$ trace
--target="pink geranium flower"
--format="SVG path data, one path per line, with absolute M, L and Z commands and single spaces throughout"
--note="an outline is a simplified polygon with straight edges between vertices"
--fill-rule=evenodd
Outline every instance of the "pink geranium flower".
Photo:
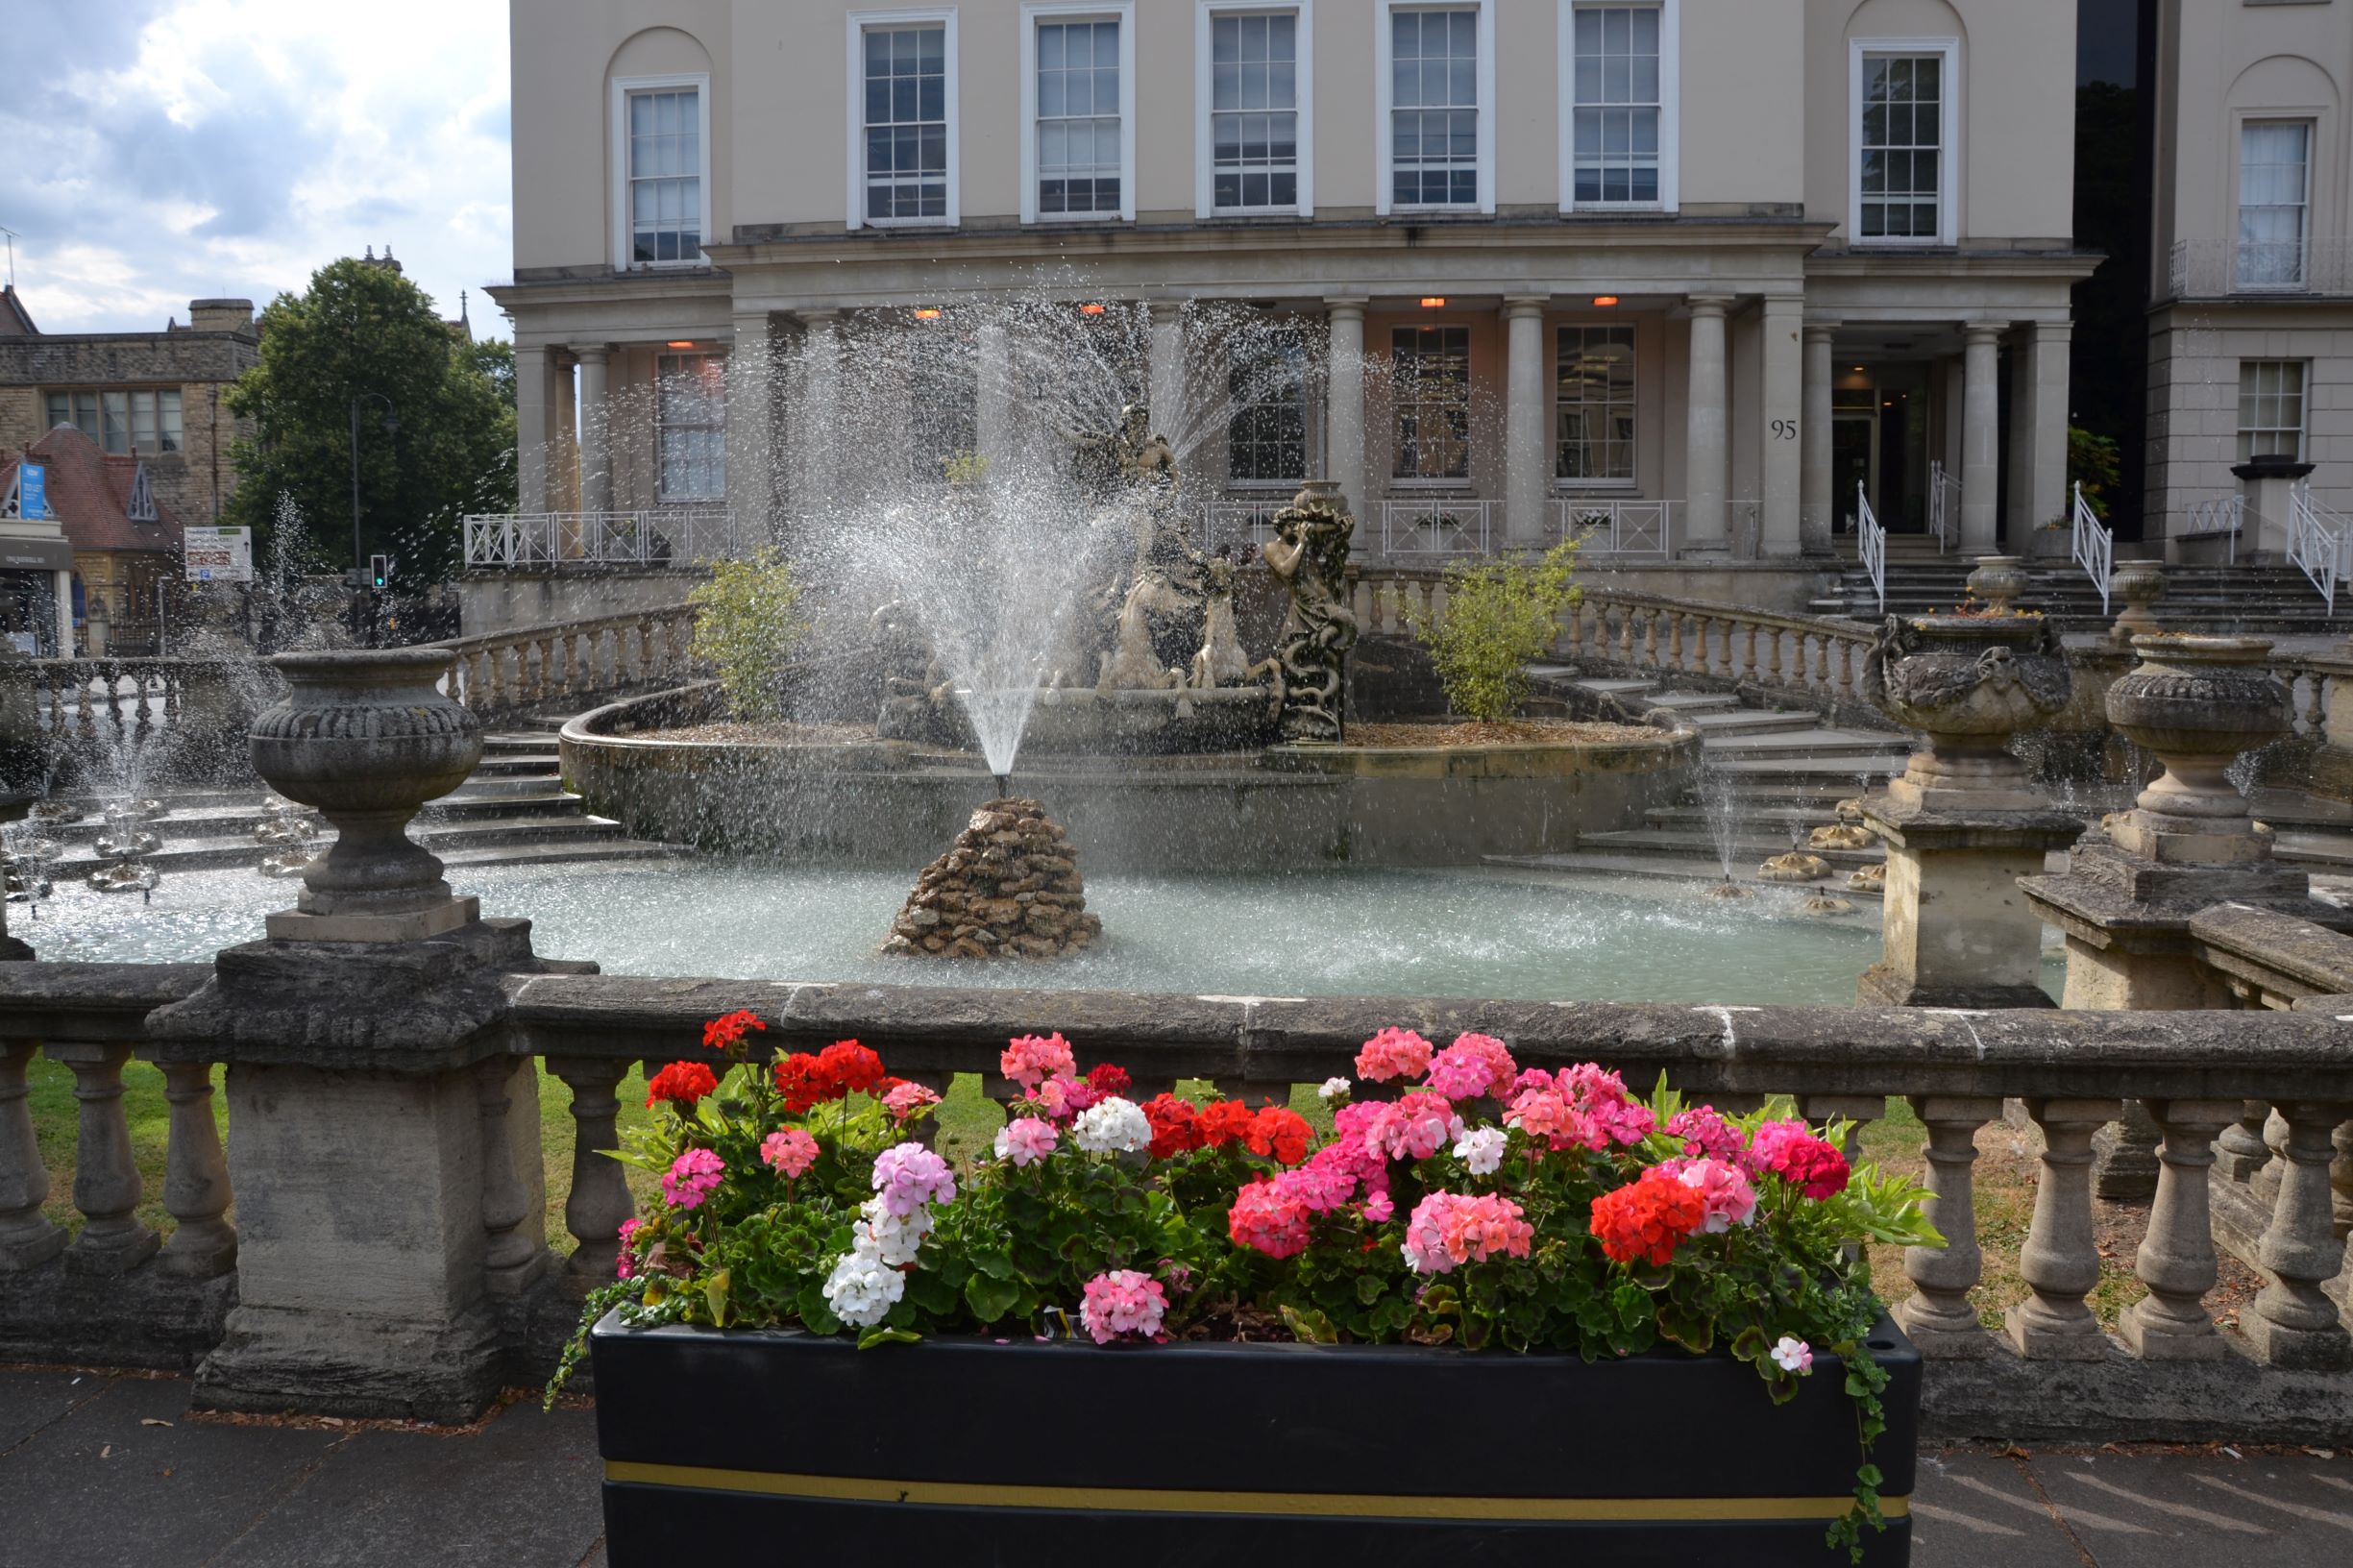
M 1428 1193 L 1413 1211 L 1401 1250 L 1409 1267 L 1424 1275 L 1445 1274 L 1464 1262 L 1483 1262 L 1496 1255 L 1527 1257 L 1534 1233 L 1518 1204 L 1495 1194 L 1470 1196 L 1442 1192 Z
M 1366 1145 L 1390 1160 L 1430 1158 L 1458 1136 L 1461 1124 L 1445 1096 L 1420 1089 L 1407 1092 L 1400 1100 L 1373 1107 L 1375 1114 L 1364 1133 Z
M 928 1204 L 948 1202 L 955 1196 L 956 1185 L 944 1159 L 917 1142 L 905 1142 L 886 1150 L 876 1158 L 870 1181 L 888 1213 L 901 1218 L 917 1213 Z
M 1464 1033 L 1432 1059 L 1425 1080 L 1429 1088 L 1454 1101 L 1507 1093 L 1520 1071 L 1503 1041 L 1482 1034 Z
M 717 1153 L 707 1149 L 691 1148 L 678 1155 L 661 1180 L 666 1202 L 677 1209 L 691 1211 L 700 1206 L 721 1183 L 725 1167 Z
M 1084 1285 L 1080 1322 L 1099 1345 L 1107 1343 L 1124 1334 L 1149 1337 L 1159 1333 L 1168 1302 L 1159 1282 L 1140 1271 L 1122 1269 L 1101 1273 Z
M 1723 1234 L 1735 1225 L 1750 1225 L 1757 1206 L 1757 1197 L 1750 1181 L 1734 1164 L 1711 1159 L 1669 1161 L 1655 1168 L 1675 1171 L 1681 1182 L 1701 1193 L 1706 1205 L 1706 1216 L 1700 1229 L 1706 1234 Z
M 1683 1147 L 1687 1155 L 1720 1161 L 1736 1159 L 1745 1147 L 1746 1139 L 1741 1130 L 1710 1106 L 1699 1106 L 1679 1113 L 1666 1123 L 1666 1132 L 1684 1140 Z
M 1283 1193 L 1270 1182 L 1255 1182 L 1239 1189 L 1229 1213 L 1229 1234 L 1234 1242 L 1276 1259 L 1289 1258 L 1305 1250 L 1310 1240 L 1310 1210 L 1300 1198 Z
M 1802 1190 L 1807 1198 L 1820 1201 L 1846 1189 L 1851 1175 L 1848 1163 L 1842 1152 L 1815 1135 L 1802 1122 L 1790 1119 L 1763 1123 L 1752 1137 L 1744 1164 L 1753 1173 L 1770 1170 Z
M 1009 1161 L 1017 1169 L 1047 1158 L 1057 1143 L 1060 1135 L 1051 1123 L 1033 1116 L 1023 1116 L 1008 1122 L 997 1134 L 993 1147 L 997 1158 Z
M 890 1089 L 882 1097 L 883 1106 L 894 1121 L 902 1122 L 922 1109 L 938 1105 L 942 1096 L 924 1085 L 913 1082 L 902 1082 Z
M 1000 1069 L 1005 1077 L 1027 1088 L 1033 1088 L 1056 1075 L 1075 1075 L 1075 1060 L 1069 1043 L 1058 1033 L 1043 1037 L 1028 1036 L 1013 1039 L 1000 1057 Z
M 1355 1061 L 1358 1075 L 1366 1081 L 1383 1082 L 1400 1078 L 1417 1078 L 1429 1067 L 1433 1053 L 1432 1042 L 1412 1031 L 1388 1026 L 1364 1042 Z
M 789 1180 L 802 1176 L 819 1156 L 821 1150 L 817 1139 L 805 1130 L 786 1127 L 771 1134 L 762 1141 L 761 1152 L 764 1162 Z

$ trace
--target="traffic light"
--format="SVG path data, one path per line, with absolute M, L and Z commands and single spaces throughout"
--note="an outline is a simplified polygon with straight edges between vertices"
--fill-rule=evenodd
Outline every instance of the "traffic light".
M 375 554 L 370 557 L 369 583 L 372 588 L 380 591 L 387 587 L 392 566 L 392 558 L 384 554 Z

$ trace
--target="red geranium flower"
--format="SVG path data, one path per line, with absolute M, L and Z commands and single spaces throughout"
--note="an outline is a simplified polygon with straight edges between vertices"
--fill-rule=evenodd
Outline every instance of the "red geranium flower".
M 767 1026 L 750 1010 L 740 1010 L 705 1022 L 702 1041 L 706 1049 L 732 1051 L 740 1046 L 750 1030 L 766 1031 Z
M 1087 1075 L 1087 1082 L 1099 1098 L 1115 1095 L 1126 1096 L 1134 1085 L 1131 1075 L 1123 1068 L 1109 1063 L 1101 1063 L 1092 1067 Z
M 1247 1138 L 1255 1124 L 1255 1116 L 1250 1109 L 1240 1101 L 1227 1099 L 1200 1108 L 1195 1124 L 1203 1146 L 1213 1148 Z
M 682 1113 L 689 1112 L 703 1098 L 716 1090 L 717 1077 L 708 1066 L 698 1062 L 674 1062 L 658 1071 L 650 1082 L 647 1102 L 649 1108 L 663 1102 L 671 1103 Z
M 1293 1165 L 1305 1159 L 1312 1130 L 1305 1118 L 1285 1107 L 1268 1105 L 1257 1112 L 1246 1137 L 1247 1147 L 1255 1154 L 1274 1157 L 1282 1165 Z
M 779 1060 L 774 1066 L 773 1074 L 777 1090 L 784 1099 L 788 1115 L 802 1115 L 820 1102 L 836 1097 L 817 1056 L 804 1053 L 794 1053 Z
M 1196 1125 L 1198 1113 L 1190 1103 L 1165 1091 L 1155 1096 L 1141 1107 L 1153 1130 L 1153 1137 L 1147 1150 L 1153 1159 L 1165 1159 L 1201 1147 L 1201 1139 Z
M 827 1046 L 819 1054 L 818 1061 L 831 1090 L 824 1098 L 835 1098 L 846 1092 L 870 1092 L 887 1075 L 878 1053 L 853 1040 L 846 1040 Z
M 1598 1196 L 1591 1205 L 1591 1230 L 1606 1256 L 1620 1263 L 1641 1259 L 1654 1265 L 1668 1264 L 1681 1239 L 1704 1224 L 1707 1204 L 1700 1189 L 1685 1185 L 1675 1172 L 1652 1166 L 1634 1183 Z

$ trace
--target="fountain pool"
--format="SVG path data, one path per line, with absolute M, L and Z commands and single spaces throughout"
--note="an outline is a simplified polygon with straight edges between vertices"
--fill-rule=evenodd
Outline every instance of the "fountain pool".
M 1104 916 L 1105 941 L 1089 954 L 1046 964 L 927 963 L 918 969 L 874 950 L 908 887 L 906 872 L 797 869 L 699 860 L 564 869 L 453 868 L 453 878 L 493 914 L 530 917 L 541 954 L 600 962 L 609 972 L 1264 995 L 1367 994 L 1830 1005 L 1851 1002 L 1857 974 L 1878 955 L 1875 921 L 1802 921 L 1777 913 L 1796 897 L 1725 906 L 1679 883 L 1560 884 L 1499 872 L 1341 870 L 1275 875 L 1206 877 L 1090 876 L 1088 903 Z M 259 938 L 263 915 L 289 902 L 286 885 L 226 870 L 168 877 L 146 908 L 68 886 L 42 903 L 37 922 L 19 905 L 10 923 L 48 960 L 200 963 L 221 946 Z

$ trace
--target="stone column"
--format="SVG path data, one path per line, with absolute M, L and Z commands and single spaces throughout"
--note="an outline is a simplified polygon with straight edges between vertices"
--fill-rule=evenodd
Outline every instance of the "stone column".
M 772 440 L 775 418 L 775 356 L 768 311 L 737 311 L 726 380 L 725 434 L 726 493 L 740 548 L 766 545 L 773 537 L 774 484 Z
M 1806 555 L 1831 555 L 1837 502 L 1832 494 L 1833 446 L 1833 340 L 1836 329 L 1833 324 L 1809 322 L 1803 328 L 1803 401 L 1802 437 L 1801 530 Z
M 549 1069 L 571 1090 L 576 1144 L 565 1213 L 567 1229 L 576 1242 L 567 1268 L 577 1285 L 601 1285 L 614 1278 L 619 1250 L 619 1227 L 636 1213 L 622 1166 L 612 1156 L 618 1149 L 616 1087 L 630 1066 L 626 1060 L 558 1056 L 549 1058 Z
M 170 1112 L 164 1204 L 177 1225 L 157 1258 L 157 1268 L 185 1278 L 211 1279 L 233 1269 L 237 1245 L 235 1232 L 223 1217 L 231 1202 L 231 1184 L 212 1109 L 211 1066 L 210 1063 L 169 1063 L 162 1067 Z
M 1999 344 L 2003 324 L 1973 322 L 1965 326 L 1962 462 L 1961 551 L 1964 555 L 1994 554 L 1998 550 L 1999 488 Z
M 975 436 L 977 455 L 983 459 L 986 474 L 1002 479 L 1017 459 L 1017 394 L 1016 366 L 1009 332 L 1001 321 L 990 320 L 977 328 L 975 347 Z
M 1728 400 L 1726 316 L 1731 299 L 1720 296 L 1693 296 L 1690 301 L 1687 408 L 1685 538 L 1683 553 L 1695 556 L 1724 556 L 1729 549 L 1727 501 L 1729 481 Z
M 610 457 L 610 417 L 607 381 L 608 349 L 601 345 L 579 349 L 579 480 L 581 511 L 594 513 L 613 511 L 612 467 Z
M 0 1041 L 0 1275 L 29 1269 L 50 1261 L 65 1248 L 67 1237 L 42 1213 L 51 1184 L 37 1145 L 28 1105 L 27 1068 L 37 1047 L 29 1041 Z
M 517 397 L 518 511 L 526 514 L 542 513 L 550 509 L 550 436 L 549 399 L 551 375 L 548 351 L 543 347 L 519 344 L 515 350 Z
M 2353 1361 L 2353 1344 L 2324 1286 L 2338 1275 L 2343 1263 L 2344 1243 L 2333 1227 L 2329 1168 L 2334 1155 L 2333 1129 L 2353 1113 L 2346 1105 L 2291 1102 L 2277 1107 L 2288 1126 L 2280 1187 L 2270 1224 L 2260 1241 L 2260 1264 L 2271 1277 L 2257 1297 L 2254 1312 L 2242 1315 L 2241 1330 L 2264 1360 L 2274 1365 L 2303 1369 L 2339 1369 Z
M 541 1156 L 537 1068 L 534 1062 L 501 1056 L 476 1068 L 483 1164 L 481 1219 L 484 1232 L 485 1283 L 495 1296 L 520 1296 L 556 1262 L 545 1243 L 545 1165 Z
M 556 511 L 583 510 L 583 459 L 576 401 L 573 395 L 575 357 L 566 354 L 551 353 L 550 442 L 550 508 Z
M 1189 390 L 1184 337 L 1183 306 L 1180 301 L 1155 301 L 1148 306 L 1149 327 L 1147 387 L 1151 432 L 1168 437 L 1172 448 L 1185 439 Z
M 1909 1247 L 1904 1252 L 1905 1270 L 1915 1286 L 1915 1295 L 1899 1304 L 1894 1314 L 1924 1355 L 1943 1359 L 1982 1356 L 1992 1343 L 1967 1295 L 1982 1275 L 1982 1256 L 1975 1233 L 1973 1168 L 1977 1153 L 1974 1141 L 1977 1129 L 2002 1113 L 2000 1100 L 1989 1097 L 1924 1096 L 1912 1098 L 1913 1110 L 1927 1129 L 1928 1140 L 1922 1151 L 1930 1170 L 1925 1216 L 1948 1240 L 1944 1248 Z
M 839 403 L 839 311 L 810 310 L 799 313 L 804 329 L 800 354 L 800 387 L 794 432 L 798 486 L 795 514 L 804 523 L 826 517 L 837 503 L 836 455 L 831 447 L 833 415 Z
M 2163 1130 L 2162 1166 L 2146 1236 L 2136 1256 L 2136 1271 L 2150 1293 L 2127 1309 L 2119 1322 L 2120 1336 L 2145 1360 L 2203 1360 L 2223 1358 L 2230 1353 L 2201 1303 L 2203 1295 L 2214 1286 L 2218 1272 L 2209 1201 L 2209 1173 L 2215 1160 L 2214 1138 L 2241 1115 L 2241 1101 L 2174 1100 L 2150 1102 L 2149 1112 Z
M 2027 472 L 2025 511 L 2012 518 L 2012 544 L 2021 550 L 2027 531 L 2049 520 L 2068 517 L 2071 502 L 2067 482 L 2070 376 L 2072 328 L 2070 322 L 2037 322 L 2030 327 L 2022 381 L 2032 389 L 2032 415 L 2027 441 L 2014 459 Z
M 1507 340 L 1506 497 L 1504 541 L 1511 549 L 1537 549 L 1546 541 L 1546 506 L 1553 466 L 1547 430 L 1550 403 L 1546 393 L 1544 320 L 1551 302 L 1546 296 L 1514 296 L 1505 299 Z
M 2020 1273 L 2033 1294 L 2005 1314 L 2005 1332 L 2013 1346 L 2026 1359 L 2100 1360 L 2108 1354 L 2107 1341 L 2084 1300 L 2100 1278 L 2091 1191 L 2092 1139 L 2097 1130 L 2121 1113 L 2118 1100 L 2033 1100 L 2026 1106 L 2046 1140 L 2028 1239 L 2020 1254 Z
M 1803 377 L 1802 301 L 1800 296 L 1778 295 L 1764 298 L 1761 327 L 1761 399 L 1757 414 L 1762 458 L 1762 500 L 1758 552 L 1761 557 L 1793 558 L 1804 551 L 1801 519 L 1802 462 L 1806 417 Z
M 1333 480 L 1360 518 L 1369 519 L 1372 502 L 1366 467 L 1364 300 L 1349 298 L 1331 298 L 1326 301 L 1330 314 L 1326 404 L 1326 477 Z
M 160 1237 L 135 1217 L 142 1190 L 122 1102 L 122 1070 L 133 1050 L 129 1044 L 48 1044 L 48 1055 L 69 1067 L 75 1079 L 74 1095 L 79 1108 L 73 1201 L 86 1219 L 83 1231 L 65 1253 L 69 1267 L 99 1274 L 124 1274 L 155 1255 Z

